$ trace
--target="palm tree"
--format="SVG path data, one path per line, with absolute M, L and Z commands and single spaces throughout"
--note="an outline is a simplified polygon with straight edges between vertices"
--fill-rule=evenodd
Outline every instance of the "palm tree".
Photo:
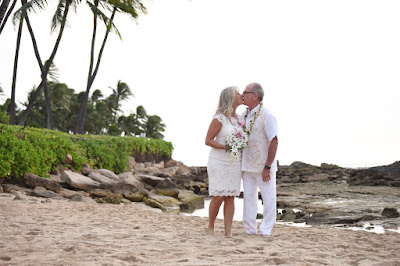
M 1 84 L 0 85 L 0 97 L 3 93 L 4 95 L 3 90 Z
M 41 69 L 41 82 L 37 89 L 37 91 L 32 95 L 31 99 L 33 102 L 28 105 L 20 121 L 19 120 L 19 125 L 23 125 L 25 121 L 31 106 L 40 92 L 41 88 L 44 87 L 45 89 L 46 106 L 47 114 L 47 128 L 53 128 L 52 107 L 51 109 L 50 93 L 48 88 L 47 79 L 48 74 L 49 76 L 50 69 L 58 49 L 64 30 L 67 20 L 67 18 L 70 8 L 76 9 L 76 5 L 82 0 L 59 0 L 59 2 L 55 13 L 52 19 L 51 30 L 53 33 L 59 26 L 59 32 L 51 54 L 49 58 L 43 66 L 38 52 L 37 45 L 33 32 L 28 19 L 26 19 L 32 40 L 35 52 L 39 65 Z M 27 17 L 26 13 L 36 7 L 44 8 L 44 1 L 36 0 L 32 0 L 26 3 L 26 0 L 21 0 L 25 2 L 23 6 L 14 16 L 15 19 L 21 18 L 23 16 Z
M 137 105 L 136 111 L 136 115 L 138 119 L 145 119 L 147 117 L 147 113 L 145 109 L 142 105 L 138 106 Z
M 16 85 L 17 73 L 19 56 L 19 52 L 23 25 L 23 16 L 20 20 L 18 29 L 16 46 L 14 63 L 13 74 L 12 85 L 11 96 L 11 100 L 9 114 L 10 118 L 9 121 L 10 125 L 14 125 L 15 124 L 15 120 L 16 112 L 15 113 L 16 106 L 15 101 Z
M 81 104 L 79 112 L 74 131 L 74 133 L 78 133 L 82 134 L 84 129 L 85 120 L 86 112 L 86 107 L 88 100 L 89 93 L 95 78 L 98 72 L 102 56 L 109 33 L 112 28 L 121 39 L 121 37 L 113 21 L 115 16 L 116 12 L 119 12 L 127 14 L 135 19 L 139 16 L 137 11 L 139 11 L 146 14 L 146 9 L 140 1 L 142 0 L 110 0 L 106 1 L 102 0 L 94 0 L 94 2 L 92 3 L 88 1 L 87 2 L 91 9 L 93 13 L 93 29 L 91 45 L 91 49 L 90 62 L 87 83 L 85 96 Z M 96 65 L 94 68 L 94 46 L 97 33 L 97 20 L 99 16 L 103 21 L 106 25 L 106 30 L 104 38 L 100 49 L 98 55 Z M 99 8 L 99 4 L 105 8 L 112 9 L 112 13 L 110 18 L 107 18 L 104 14 Z
M 114 116 L 114 123 L 117 123 L 117 112 L 120 111 L 120 102 L 127 99 L 131 96 L 133 95 L 128 85 L 125 83 L 121 81 L 118 81 L 116 90 L 110 87 L 112 89 L 113 93 L 112 92 L 114 103 L 114 111 L 115 109 Z
M 74 98 L 74 90 L 70 88 L 64 83 L 53 82 L 49 82 L 49 87 L 51 94 L 51 100 L 53 109 L 54 119 L 54 128 L 61 131 L 68 132 L 71 127 L 71 117 L 74 110 L 72 109 L 74 104 L 73 102 Z
M 165 124 L 163 124 L 161 119 L 160 117 L 156 115 L 153 115 L 148 117 L 146 122 L 144 126 L 144 132 L 148 138 L 162 139 L 165 137 L 160 133 L 165 131 Z
M 0 6 L 0 35 L 2 31 L 3 30 L 6 23 L 14 8 L 16 4 L 17 0 L 14 0 L 10 8 L 8 9 L 8 7 L 10 2 L 10 0 L 3 0 Z M 6 12 L 7 10 L 7 13 Z
M 97 89 L 98 90 L 96 90 L 92 93 L 91 100 L 94 104 L 100 99 L 104 96 L 103 95 L 101 91 Z
M 2 2 L 1 0 L 0 9 L 0 23 L 2 22 L 8 8 L 10 1 L 11 0 L 3 0 Z
M 120 116 L 118 119 L 118 127 L 124 132 L 125 136 L 134 135 L 140 135 L 143 131 L 141 130 L 141 126 L 139 122 L 136 118 L 136 116 L 135 114 L 131 114 L 128 116 Z

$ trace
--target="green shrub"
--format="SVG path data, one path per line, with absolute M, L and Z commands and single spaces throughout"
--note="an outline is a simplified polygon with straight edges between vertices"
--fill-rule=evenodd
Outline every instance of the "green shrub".
M 7 113 L 3 112 L 0 111 L 0 123 L 7 124 L 9 123 L 9 115 Z
M 134 156 L 137 162 L 143 162 L 149 160 L 158 162 L 162 160 L 167 160 L 171 158 L 173 148 L 172 143 L 157 139 L 150 139 L 135 137 L 100 136 L 94 135 L 73 135 L 62 132 L 35 128 L 24 128 L 17 126 L 2 125 L 4 129 L 0 133 L 0 177 L 13 177 L 20 178 L 27 172 L 42 176 L 46 175 L 57 168 L 59 164 L 65 164 L 65 154 L 71 154 L 73 159 L 72 165 L 65 165 L 80 171 L 83 163 L 87 163 L 94 168 L 104 168 L 115 172 L 120 173 L 126 170 L 128 161 L 130 156 Z

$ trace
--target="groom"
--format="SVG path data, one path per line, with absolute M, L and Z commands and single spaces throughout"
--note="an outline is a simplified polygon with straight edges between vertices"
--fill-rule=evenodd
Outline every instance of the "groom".
M 249 135 L 249 139 L 248 146 L 243 150 L 242 155 L 243 186 L 244 190 L 244 204 L 243 223 L 247 234 L 252 235 L 257 234 L 257 223 L 256 219 L 257 213 L 258 192 L 257 187 L 260 189 L 263 201 L 263 215 L 264 217 L 259 229 L 261 235 L 270 235 L 276 220 L 276 179 L 277 163 L 275 157 L 278 144 L 276 119 L 268 109 L 262 106 L 262 102 L 264 95 L 264 91 L 260 84 L 256 83 L 251 83 L 245 89 L 242 95 L 243 103 L 249 107 L 242 115 L 240 121 L 244 122 L 244 129 Z

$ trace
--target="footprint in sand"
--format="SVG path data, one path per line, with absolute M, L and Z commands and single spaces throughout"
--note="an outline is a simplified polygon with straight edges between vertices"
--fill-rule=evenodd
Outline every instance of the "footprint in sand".
M 236 244 L 240 244 L 244 242 L 244 240 L 242 239 L 235 239 L 233 242 Z
M 118 257 L 118 259 L 123 261 L 130 262 L 138 262 L 142 263 L 145 261 L 141 258 L 133 255 L 127 255 L 129 256 L 122 257 Z
M 180 263 L 189 262 L 189 259 L 183 259 L 176 262 Z
M 73 252 L 71 253 L 76 254 L 76 251 L 74 246 L 71 247 L 63 249 L 63 251 L 68 252 Z
M 6 256 L 0 256 L 0 260 L 5 261 L 9 261 L 13 258 Z

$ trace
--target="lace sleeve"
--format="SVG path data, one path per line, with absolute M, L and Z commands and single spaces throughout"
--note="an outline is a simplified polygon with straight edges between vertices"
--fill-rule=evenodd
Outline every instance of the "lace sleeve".
M 220 123 L 225 124 L 225 120 L 226 122 L 225 117 L 225 116 L 221 114 L 217 114 L 213 116 L 213 119 L 217 119 Z

